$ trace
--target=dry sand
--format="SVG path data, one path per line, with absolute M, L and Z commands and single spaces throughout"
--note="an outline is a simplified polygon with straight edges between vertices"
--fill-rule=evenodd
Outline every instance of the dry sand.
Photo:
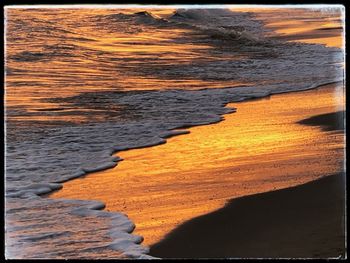
M 195 218 L 183 224 L 173 231 L 162 241 L 152 246 L 150 254 L 154 256 L 165 258 L 279 258 L 320 258 L 339 257 L 344 258 L 346 254 L 345 243 L 345 173 L 340 173 L 295 187 L 259 194 L 244 197 L 232 200 L 223 208 L 209 214 Z M 309 125 L 319 125 L 329 131 L 342 132 L 343 128 L 344 112 L 318 115 L 299 122 Z

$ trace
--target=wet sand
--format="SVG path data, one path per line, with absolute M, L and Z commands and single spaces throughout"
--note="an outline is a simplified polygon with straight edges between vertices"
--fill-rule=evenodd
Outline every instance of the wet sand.
M 344 208 L 345 202 L 345 174 L 339 173 L 300 186 L 241 198 L 233 200 L 223 208 L 209 214 L 198 217 L 185 223 L 173 231 L 161 242 L 151 247 L 150 254 L 157 257 L 168 258 L 330 258 L 339 257 L 344 258 L 345 252 Z
M 302 125 L 297 122 L 315 115 L 324 114 L 341 110 L 344 102 L 342 97 L 343 93 L 342 83 L 328 85 L 314 90 L 277 95 L 261 99 L 229 104 L 228 106 L 237 107 L 237 112 L 225 116 L 225 120 L 216 124 L 190 128 L 190 134 L 169 138 L 166 144 L 153 147 L 119 152 L 115 154 L 125 159 L 115 168 L 95 173 L 64 183 L 63 189 L 50 195 L 51 198 L 60 198 L 98 200 L 106 203 L 106 210 L 124 212 L 137 225 L 134 233 L 144 236 L 144 245 L 152 245 L 158 242 L 181 224 L 191 219 L 214 211 L 224 206 L 228 200 L 240 197 L 299 185 L 329 175 L 339 172 L 342 168 L 344 158 L 343 154 L 344 138 L 342 134 L 322 131 L 319 126 Z
M 157 257 L 168 258 L 328 258 L 345 257 L 345 192 L 346 178 L 344 173 L 338 173 L 306 184 L 291 188 L 248 196 L 232 200 L 223 208 L 209 214 L 195 218 L 185 223 L 173 231 L 162 241 L 151 247 L 150 254 Z M 319 115 L 300 121 L 301 124 L 325 127 L 327 131 L 344 132 L 344 111 Z
M 280 18 L 280 9 L 270 8 L 241 8 L 235 8 L 232 10 L 250 12 L 254 13 L 256 17 L 264 23 L 266 28 L 273 30 L 273 32 L 278 34 L 278 36 L 274 35 L 273 37 L 286 41 L 309 43 L 315 44 L 316 43 L 325 45 L 329 47 L 334 47 L 343 48 L 345 45 L 344 40 L 342 36 L 344 32 L 343 23 L 344 15 L 338 10 L 331 10 L 329 9 L 327 13 L 321 13 L 325 16 L 320 19 L 317 14 L 320 10 L 313 9 L 300 11 L 300 9 L 295 8 L 291 8 L 285 11 L 283 19 Z M 301 16 L 308 19 L 295 19 Z
M 343 111 L 336 111 L 338 112 L 324 114 L 311 117 L 300 121 L 299 123 L 302 124 L 316 126 L 320 126 L 325 131 L 338 131 L 340 132 L 344 130 L 345 118 L 345 112 Z

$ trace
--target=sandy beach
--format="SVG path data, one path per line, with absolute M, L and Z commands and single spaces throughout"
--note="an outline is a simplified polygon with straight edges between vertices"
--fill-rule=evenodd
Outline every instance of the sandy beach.
M 233 200 L 223 208 L 210 214 L 199 217 L 185 223 L 169 234 L 167 238 L 151 247 L 151 255 L 164 258 L 282 258 L 334 258 L 339 257 L 344 258 L 345 252 L 344 222 L 344 197 L 345 175 L 341 173 L 317 180 L 297 187 L 249 196 Z
M 343 133 L 324 130 L 318 124 L 329 124 L 329 119 L 321 116 L 340 110 L 341 106 L 337 100 L 341 99 L 341 82 L 308 91 L 276 95 L 264 99 L 247 101 L 233 104 L 238 109 L 236 113 L 225 115 L 225 121 L 212 125 L 190 128 L 190 134 L 172 137 L 165 144 L 149 148 L 126 151 L 118 153 L 124 160 L 113 169 L 95 173 L 82 178 L 66 182 L 62 189 L 50 195 L 51 198 L 70 198 L 96 200 L 106 203 L 106 211 L 123 211 L 136 225 L 135 233 L 144 237 L 143 244 L 151 246 L 159 242 L 170 232 L 189 220 L 212 212 L 222 207 L 231 199 L 296 186 L 328 175 L 335 174 L 342 170 L 343 160 Z M 161 243 L 152 248 L 152 254 L 161 256 L 166 254 L 157 253 L 156 247 L 164 247 Z M 226 231 L 215 230 L 216 225 L 213 221 L 213 230 L 220 238 Z M 259 217 L 258 213 L 248 215 L 254 220 Z M 216 256 L 229 256 L 219 250 Z M 187 254 L 175 253 L 168 256 L 184 256 Z M 298 122 L 307 122 L 314 125 L 305 125 Z M 290 101 L 293 101 L 293 107 L 287 106 Z M 253 253 L 249 256 L 259 255 L 258 251 Z M 198 227 L 204 231 L 208 227 Z M 233 226 L 242 226 L 233 222 Z M 202 251 L 214 251 L 208 248 Z M 199 245 L 198 250 L 203 250 Z
M 163 258 L 338 258 L 344 258 L 345 254 L 344 217 L 344 197 L 345 175 L 341 173 L 330 176 L 296 187 L 245 197 L 233 200 L 223 208 L 210 214 L 198 217 L 182 225 L 172 232 L 162 241 L 151 247 L 151 255 Z
M 151 247 L 151 255 L 164 258 L 313 258 L 345 258 L 345 193 L 346 177 L 344 173 L 338 173 L 299 186 L 240 198 L 231 200 L 225 207 L 207 215 L 198 217 L 185 223 L 173 231 L 162 241 Z M 300 121 L 300 123 L 324 127 L 328 131 L 344 132 L 344 111 L 337 112 L 319 115 Z

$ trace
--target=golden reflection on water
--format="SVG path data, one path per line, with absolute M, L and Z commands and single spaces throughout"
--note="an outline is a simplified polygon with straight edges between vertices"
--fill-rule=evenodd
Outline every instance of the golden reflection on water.
M 68 8 L 54 9 L 14 9 L 6 9 L 6 86 L 5 101 L 7 106 L 13 109 L 21 108 L 30 111 L 36 108 L 42 109 L 62 106 L 53 102 L 43 102 L 43 99 L 55 97 L 70 97 L 84 92 L 108 90 L 191 89 L 232 87 L 252 84 L 245 80 L 232 79 L 210 80 L 201 79 L 194 75 L 180 78 L 163 75 L 139 73 L 146 68 L 151 64 L 160 68 L 169 65 L 191 65 L 191 63 L 204 63 L 216 60 L 239 59 L 246 55 L 234 53 L 230 58 L 227 52 L 224 56 L 210 51 L 215 48 L 207 44 L 192 42 L 190 29 L 160 28 L 149 25 L 122 23 L 114 18 L 117 13 L 130 14 L 141 11 L 145 9 L 72 9 Z M 306 9 L 286 9 L 284 18 L 281 22 L 281 9 L 245 9 L 233 8 L 234 11 L 252 12 L 271 29 L 297 41 L 326 44 L 330 46 L 340 46 L 345 41 L 340 37 L 342 22 L 340 12 L 318 12 Z M 43 121 L 56 120 L 81 123 L 86 121 L 86 117 L 69 115 L 65 116 L 43 115 L 32 114 L 28 117 L 8 115 L 8 120 L 33 121 Z M 168 18 L 175 10 L 174 9 L 147 9 L 153 16 Z M 23 57 L 23 53 L 28 55 Z
M 6 9 L 6 92 L 5 97 L 6 105 L 13 107 L 37 108 L 45 105 L 39 100 L 55 97 L 67 97 L 76 95 L 83 92 L 107 90 L 158 90 L 179 88 L 198 89 L 211 87 L 216 88 L 241 85 L 242 81 L 232 80 L 201 80 L 194 76 L 182 77 L 180 82 L 175 78 L 142 73 L 151 63 L 153 66 L 190 64 L 194 61 L 205 61 L 227 59 L 227 57 L 213 56 L 208 53 L 213 47 L 206 44 L 192 43 L 189 29 L 159 28 L 150 24 L 135 24 L 114 18 L 120 13 L 131 14 L 145 10 L 145 9 L 92 9 L 87 8 L 77 9 L 64 8 L 56 9 L 14 9 Z M 165 17 L 171 15 L 174 9 L 170 8 L 165 10 L 157 9 L 146 9 L 156 17 Z M 47 107 L 58 107 L 56 103 L 50 103 Z M 38 121 L 43 120 L 37 116 Z
M 60 122 L 79 123 L 90 122 L 92 118 L 82 114 L 85 109 L 77 108 L 74 113 L 65 110 L 56 115 L 54 111 L 46 112 L 45 109 L 62 107 L 66 105 L 52 102 L 43 102 L 49 98 L 61 98 L 74 96 L 84 92 L 110 90 L 138 90 L 191 89 L 232 87 L 244 84 L 241 80 L 202 80 L 192 76 L 179 78 L 169 78 L 152 74 L 141 74 L 141 70 L 147 70 L 150 64 L 162 66 L 171 65 L 187 65 L 195 61 L 207 61 L 227 58 L 211 57 L 207 51 L 213 47 L 198 43 L 194 44 L 187 40 L 183 40 L 190 30 L 186 29 L 170 29 L 156 28 L 150 25 L 122 23 L 112 17 L 118 14 L 133 14 L 144 9 L 63 9 L 6 9 L 7 26 L 6 45 L 6 75 L 5 104 L 10 113 L 6 116 L 8 121 L 51 123 Z M 174 10 L 170 8 L 165 10 L 153 9 L 147 9 L 153 16 L 164 17 L 171 15 Z M 94 121 L 105 121 L 104 116 L 93 117 Z M 41 109 L 41 113 L 36 113 L 35 109 Z M 17 112 L 18 109 L 30 115 Z
M 330 47 L 344 48 L 344 14 L 342 14 L 338 8 L 333 9 L 329 8 L 283 8 L 237 8 L 232 8 L 231 11 L 252 12 L 260 20 L 264 22 L 265 26 L 280 35 L 287 40 L 292 41 L 308 43 L 323 44 Z
M 222 207 L 231 198 L 293 186 L 339 171 L 342 167 L 344 159 L 343 155 L 344 139 L 342 133 L 324 132 L 318 127 L 299 125 L 297 121 L 311 116 L 335 111 L 342 107 L 344 99 L 339 106 L 339 98 L 343 98 L 341 89 L 330 86 L 315 90 L 274 96 L 264 99 L 228 104 L 237 108 L 237 112 L 225 116 L 225 121 L 212 125 L 194 127 L 190 129 L 190 134 L 173 137 L 167 140 L 166 144 L 153 147 L 119 152 L 117 155 L 125 159 L 112 169 L 92 174 L 85 177 L 64 183 L 63 189 L 54 193 L 49 197 L 99 200 L 105 202 L 107 211 L 121 211 L 127 214 L 136 225 L 135 233 L 144 236 L 146 245 L 154 244 L 182 222 Z

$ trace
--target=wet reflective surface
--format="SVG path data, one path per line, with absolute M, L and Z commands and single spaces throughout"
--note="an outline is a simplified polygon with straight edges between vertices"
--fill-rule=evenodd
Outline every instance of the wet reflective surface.
M 235 87 L 255 83 L 248 78 L 234 73 L 241 68 L 236 68 L 231 71 L 221 71 L 217 69 L 231 66 L 225 62 L 254 57 L 276 56 L 256 46 L 252 49 L 232 43 L 222 43 L 217 40 L 224 40 L 235 32 L 246 32 L 249 39 L 261 40 L 260 32 L 253 31 L 261 21 L 266 27 L 266 34 L 284 40 L 323 44 L 334 47 L 342 47 L 342 15 L 339 10 L 307 9 L 245 9 L 233 8 L 232 10 L 252 17 L 252 25 L 243 24 L 236 27 L 232 25 L 239 24 L 240 18 L 231 25 L 224 20 L 217 25 L 218 31 L 214 30 L 216 21 L 212 24 L 213 28 L 195 23 L 204 21 L 198 17 L 174 17 L 174 9 L 113 9 L 67 8 L 63 9 L 6 9 L 6 87 L 5 100 L 7 108 L 7 118 L 12 121 L 72 121 L 78 123 L 85 122 L 86 109 L 66 109 L 66 105 L 54 103 L 50 98 L 62 98 L 86 92 L 109 90 L 121 91 L 130 90 L 156 90 L 179 89 L 187 90 L 209 88 Z M 203 11 L 204 19 L 210 20 Z M 52 110 L 59 108 L 59 112 Z M 282 14 L 284 19 L 280 20 Z
M 147 249 L 138 245 L 139 238 L 125 233 L 132 230 L 132 222 L 126 220 L 115 222 L 106 218 L 113 213 L 91 211 L 82 217 L 73 213 L 74 207 L 64 202 L 36 196 L 59 188 L 61 182 L 81 176 L 87 172 L 113 167 L 117 159 L 110 156 L 113 151 L 155 145 L 165 141 L 161 137 L 175 127 L 209 124 L 220 120 L 220 115 L 229 112 L 222 107 L 228 102 L 295 90 L 301 90 L 322 84 L 342 80 L 342 50 L 328 41 L 330 37 L 337 36 L 341 42 L 341 9 L 313 12 L 289 9 L 288 23 L 278 24 L 281 10 L 239 12 L 233 13 L 226 10 L 120 9 L 93 8 L 31 9 L 5 9 L 6 21 L 5 101 L 6 107 L 6 208 L 7 245 L 12 256 L 22 258 L 88 257 L 96 258 L 145 256 Z M 319 94 L 312 105 L 310 113 L 303 101 L 294 109 L 296 95 L 289 97 L 289 102 L 273 104 L 272 110 L 267 106 L 270 100 L 254 101 L 251 109 L 248 102 L 231 104 L 239 109 L 237 114 L 226 115 L 227 121 L 216 125 L 191 128 L 191 134 L 170 138 L 165 146 L 120 152 L 124 160 L 116 168 L 68 183 L 64 190 L 53 195 L 59 197 L 65 195 L 107 202 L 107 210 L 126 212 L 137 225 L 135 233 L 145 235 L 145 244 L 155 243 L 179 223 L 222 206 L 230 198 L 279 187 L 286 187 L 322 176 L 316 164 L 320 161 L 324 171 L 332 171 L 343 158 L 334 159 L 338 154 L 339 134 L 320 135 L 317 127 L 297 126 L 293 124 L 297 119 L 331 109 L 329 100 Z M 285 168 L 292 173 L 278 174 L 278 166 Z M 83 184 L 77 191 L 69 188 L 78 182 Z M 301 43 L 310 40 L 324 45 L 309 45 Z M 85 240 L 91 240 L 90 245 L 84 245 Z M 335 151 L 328 159 L 328 151 Z M 302 158 L 300 165 L 294 163 Z M 84 203 L 76 202 L 78 207 Z
M 195 76 L 168 77 L 166 72 L 160 76 L 157 72 L 170 65 L 188 65 L 194 62 L 199 63 L 238 57 L 234 54 L 223 56 L 219 53 L 212 53 L 213 46 L 206 41 L 195 39 L 192 34 L 193 29 L 164 22 L 161 17 L 170 17 L 174 11 L 173 9 L 157 10 L 150 9 L 146 12 L 139 9 L 91 9 L 87 8 L 77 9 L 10 9 L 6 10 L 6 104 L 9 111 L 9 120 L 46 120 L 47 116 L 33 115 L 32 117 L 12 116 L 14 111 L 22 109 L 32 111 L 62 107 L 54 103 L 49 103 L 43 99 L 58 97 L 65 97 L 85 92 L 107 90 L 132 90 L 199 89 L 205 87 L 214 87 L 236 86 L 243 83 L 237 80 L 207 80 L 199 79 Z M 49 116 L 58 120 L 63 118 Z M 70 117 L 65 115 L 66 121 Z
M 329 8 L 325 9 L 315 8 L 286 8 L 282 9 L 272 8 L 247 8 L 243 9 L 237 8 L 233 8 L 234 11 L 252 12 L 256 15 L 258 19 L 264 22 L 267 28 L 273 30 L 273 34 L 278 34 L 280 38 L 290 41 L 293 41 L 307 43 L 314 43 L 323 44 L 330 47 L 337 47 L 341 48 L 344 47 L 345 43 L 343 38 L 339 36 L 344 34 L 344 28 L 343 28 L 345 17 L 336 9 Z
M 116 153 L 124 159 L 113 169 L 91 174 L 83 178 L 65 183 L 63 189 L 51 195 L 52 198 L 66 198 L 100 200 L 106 203 L 108 211 L 124 211 L 136 225 L 136 233 L 144 236 L 146 245 L 154 244 L 179 224 L 191 218 L 220 208 L 229 199 L 245 195 L 269 191 L 301 184 L 338 171 L 342 169 L 343 160 L 344 134 L 323 131 L 319 128 L 297 124 L 296 122 L 314 115 L 333 112 L 343 108 L 343 88 L 339 84 L 336 88 L 330 86 L 311 91 L 272 96 L 268 98 L 231 104 L 237 108 L 237 112 L 226 116 L 224 121 L 218 124 L 191 128 L 190 134 L 169 138 L 166 144 L 150 148 L 139 149 Z

